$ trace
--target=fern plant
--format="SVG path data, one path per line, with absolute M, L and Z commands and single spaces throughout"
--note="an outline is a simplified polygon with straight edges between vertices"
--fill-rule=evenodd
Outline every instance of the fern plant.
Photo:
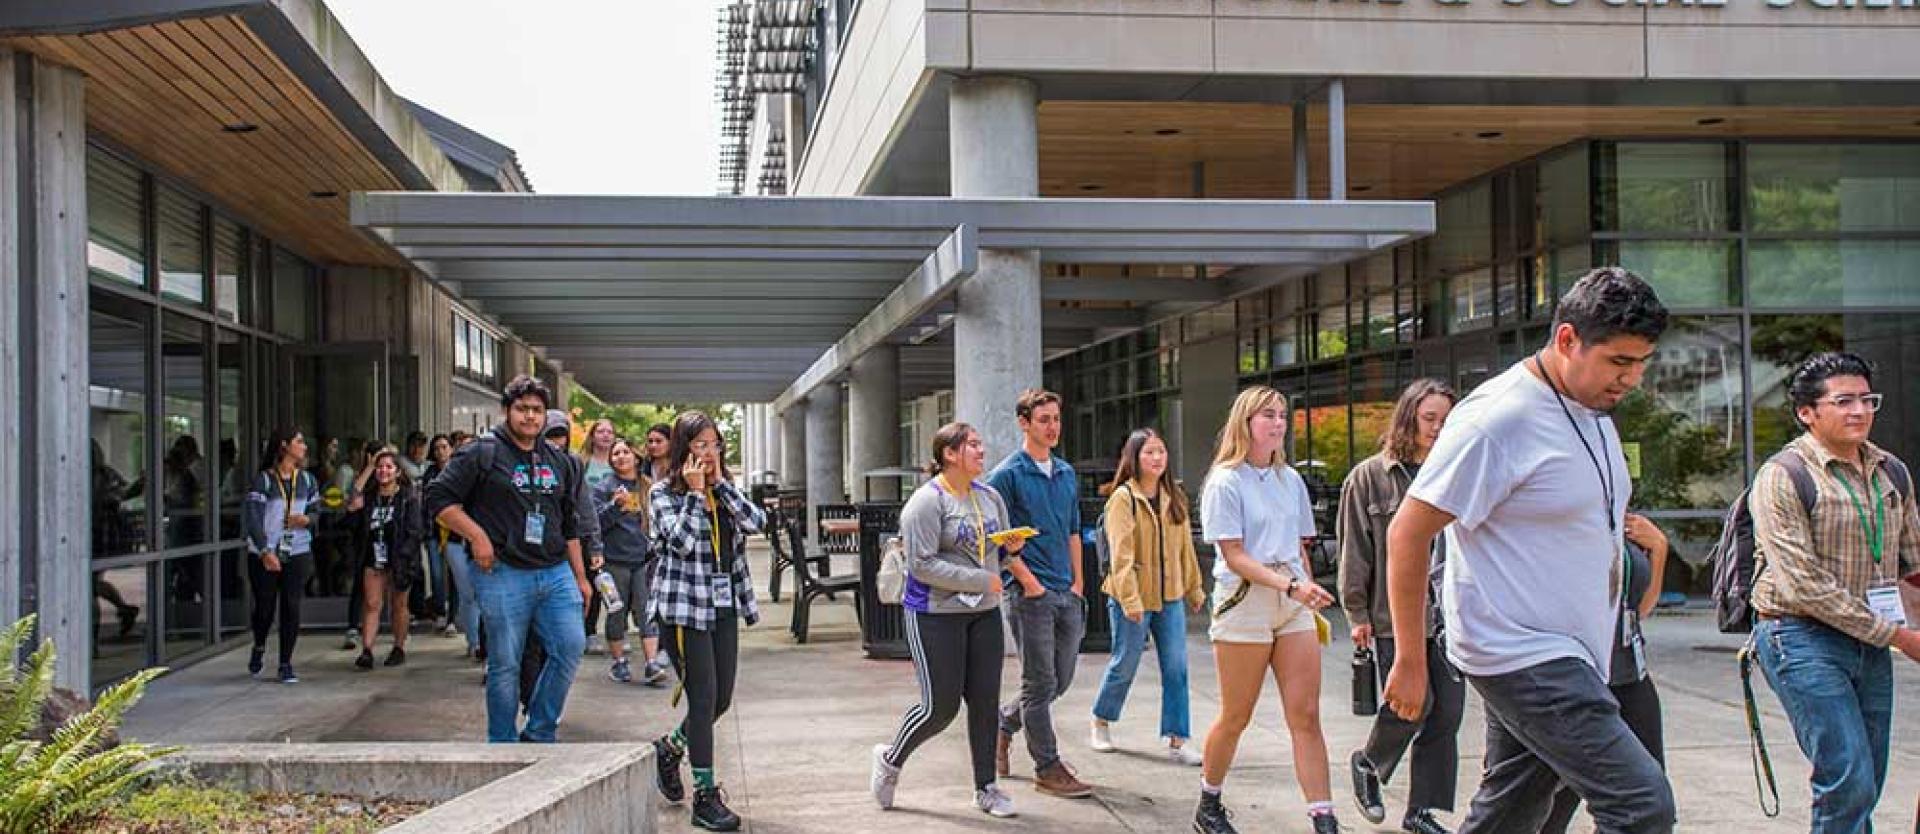
M 105 691 L 89 711 L 67 720 L 45 743 L 32 738 L 52 689 L 56 655 L 52 640 L 44 641 L 23 664 L 17 660 L 21 646 L 32 632 L 35 619 L 31 614 L 0 632 L 0 652 L 9 662 L 0 665 L 0 739 L 6 740 L 0 751 L 0 834 L 45 834 L 97 814 L 122 795 L 144 774 L 146 765 L 179 749 L 131 743 L 101 750 L 101 740 L 119 724 L 127 710 L 140 700 L 148 683 L 166 670 L 158 668 L 144 670 Z

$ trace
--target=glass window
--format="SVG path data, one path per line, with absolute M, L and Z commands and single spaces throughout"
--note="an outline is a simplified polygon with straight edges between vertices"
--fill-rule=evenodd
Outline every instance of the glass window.
M 1886 395 L 1886 402 L 1875 418 L 1872 439 L 1887 450 L 1908 460 L 1920 452 L 1920 387 L 1911 381 L 1920 373 L 1920 362 L 1911 358 L 1914 344 L 1920 344 L 1920 317 L 1891 314 L 1753 315 L 1751 337 L 1755 461 L 1763 461 L 1800 432 L 1787 403 L 1786 386 L 1789 373 L 1813 353 L 1843 350 L 1859 354 L 1874 364 L 1873 388 Z
M 88 243 L 88 267 L 91 276 L 140 287 L 146 286 L 144 205 L 141 173 L 131 165 L 105 152 L 89 147 L 87 159 Z
M 1803 144 L 1755 144 L 1748 147 L 1749 196 L 1754 232 L 1833 232 L 1911 230 L 1920 229 L 1920 145 L 1902 144 L 1820 145 Z
M 1345 306 L 1334 306 L 1321 309 L 1315 316 L 1316 328 L 1314 336 L 1313 359 L 1320 360 L 1337 358 L 1348 354 L 1349 319 Z
M 1539 224 L 1547 245 L 1562 245 L 1585 240 L 1590 234 L 1590 187 L 1589 152 L 1587 146 L 1582 146 L 1548 157 L 1539 163 L 1538 196 Z
M 159 185 L 156 189 L 157 223 L 162 293 L 167 297 L 197 305 L 204 304 L 206 297 L 206 284 L 202 211 L 199 203 L 170 188 Z
M 209 622 L 212 612 L 208 605 L 207 570 L 208 554 L 193 556 L 166 560 L 159 563 L 161 587 L 167 595 L 165 607 L 166 621 L 161 648 L 161 662 L 171 662 L 208 644 Z
M 1744 489 L 1745 399 L 1741 375 L 1740 319 L 1733 317 L 1679 317 L 1673 318 L 1639 388 L 1622 402 L 1613 413 L 1629 462 L 1639 461 L 1633 487 L 1634 505 L 1642 510 L 1723 509 Z
M 218 633 L 221 640 L 249 631 L 249 616 L 247 593 L 246 561 L 248 557 L 243 547 L 224 550 L 218 555 Z
M 1483 269 L 1455 276 L 1446 281 L 1450 300 L 1449 332 L 1467 332 L 1491 327 L 1494 322 L 1493 273 L 1491 269 Z
M 150 363 L 151 358 L 149 309 L 99 291 L 91 294 L 89 346 L 89 414 L 92 521 L 92 552 L 95 558 L 148 551 L 147 526 L 148 467 L 153 458 L 147 428 Z
M 1352 460 L 1356 463 L 1378 452 L 1391 424 L 1391 415 L 1399 393 L 1395 377 L 1397 364 L 1390 357 L 1376 356 L 1358 362 L 1352 368 Z
M 244 312 L 250 309 L 245 305 L 248 294 L 245 236 L 240 226 L 223 218 L 216 218 L 213 227 L 213 245 L 215 290 L 214 295 L 216 312 L 225 320 L 252 322 L 252 317 Z
M 1729 173 L 1727 146 L 1719 144 L 1659 143 L 1603 143 L 1599 188 L 1603 204 L 1603 227 L 1609 231 L 1691 233 L 1726 231 L 1731 227 L 1728 193 Z
M 1365 298 L 1364 325 L 1354 346 L 1357 349 L 1377 349 L 1392 346 L 1398 340 L 1394 292 L 1390 289 L 1385 292 Z
M 1920 298 L 1915 291 L 1915 276 L 1920 274 L 1920 240 L 1826 240 L 1754 240 L 1749 249 L 1749 287 L 1751 302 L 1755 307 L 1813 306 L 1877 307 L 1914 305 Z
M 1266 341 L 1268 328 L 1254 327 L 1242 331 L 1238 339 L 1236 371 L 1242 375 L 1263 372 L 1269 368 L 1268 347 Z
M 273 327 L 278 333 L 299 339 L 312 338 L 314 298 L 317 283 L 311 267 L 303 260 L 283 249 L 275 247 L 272 254 L 272 272 L 274 287 L 273 302 Z
M 94 572 L 92 584 L 94 627 L 94 641 L 91 677 L 93 685 L 101 686 L 149 666 L 146 648 L 148 615 L 152 609 L 148 596 L 152 564 Z
M 1493 260 L 1492 201 L 1490 184 L 1483 182 L 1441 197 L 1437 204 L 1437 228 L 1431 248 L 1432 255 L 1427 269 L 1445 273 L 1487 264 Z
M 1723 240 L 1691 241 L 1651 241 L 1633 240 L 1607 244 L 1606 249 L 1616 254 L 1610 260 L 1638 274 L 1654 287 L 1663 303 L 1670 308 L 1722 307 L 1737 303 L 1733 278 L 1737 273 L 1737 251 L 1734 242 Z
M 219 452 L 215 472 L 219 484 L 218 503 L 220 514 L 219 539 L 228 540 L 240 538 L 240 514 L 253 468 L 251 451 L 255 446 L 252 420 L 246 407 L 245 364 L 246 342 L 230 331 L 218 330 L 216 350 L 218 397 L 216 408 L 217 440 Z
M 165 318 L 162 347 L 163 435 L 167 450 L 162 460 L 163 548 L 176 548 L 206 543 L 209 485 L 206 452 L 208 448 L 206 350 L 206 325 L 169 312 Z
M 1276 323 L 1271 330 L 1272 334 L 1270 342 L 1270 363 L 1272 367 L 1280 368 L 1298 364 L 1302 359 L 1299 347 L 1300 332 L 1299 317 L 1291 316 Z

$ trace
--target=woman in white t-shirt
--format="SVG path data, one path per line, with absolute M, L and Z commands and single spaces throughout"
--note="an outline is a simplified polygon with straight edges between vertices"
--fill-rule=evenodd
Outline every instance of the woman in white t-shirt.
M 1278 685 L 1290 734 L 1295 768 L 1315 834 L 1336 834 L 1340 829 L 1333 810 L 1327 749 L 1318 714 L 1321 679 L 1319 610 L 1334 602 L 1332 595 L 1314 582 L 1304 560 L 1308 541 L 1316 534 L 1306 482 L 1283 459 L 1289 406 L 1279 391 L 1260 385 L 1241 392 L 1222 431 L 1201 500 L 1203 535 L 1218 550 L 1210 632 L 1221 691 L 1221 711 L 1205 742 L 1201 798 L 1194 822 L 1198 834 L 1235 834 L 1221 801 L 1221 791 L 1242 734 L 1250 722 L 1269 670 Z

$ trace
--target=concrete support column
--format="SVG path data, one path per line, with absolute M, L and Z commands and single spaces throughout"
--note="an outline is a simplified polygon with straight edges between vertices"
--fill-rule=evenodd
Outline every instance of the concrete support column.
M 845 497 L 843 434 L 844 406 L 843 395 L 837 383 L 828 381 L 809 394 L 805 412 L 806 476 L 807 502 L 810 509 L 825 504 L 842 503 Z M 808 539 L 814 538 L 815 524 L 808 524 Z M 816 523 L 818 518 L 816 509 L 808 515 Z
M 0 457 L 0 621 L 8 623 L 23 614 L 38 613 L 38 637 L 52 639 L 60 656 L 55 684 L 83 694 L 89 690 L 93 599 L 90 580 L 89 339 L 88 329 L 85 80 L 80 73 L 24 53 L 0 49 L 0 400 L 15 406 L 0 413 L 0 449 L 35 451 Z
M 1329 174 L 1329 199 L 1338 201 L 1347 199 L 1347 149 L 1345 119 L 1346 111 L 1344 81 L 1338 77 L 1330 81 L 1327 91 L 1328 107 Z
M 855 360 L 851 367 L 848 391 L 848 416 L 852 448 L 851 491 L 856 501 L 881 500 L 899 500 L 901 483 L 894 479 L 874 479 L 870 495 L 866 472 L 875 469 L 898 466 L 900 461 L 900 348 L 895 345 L 881 345 Z
M 1291 147 L 1294 167 L 1293 182 L 1293 198 L 1297 200 L 1310 200 L 1310 158 L 1308 116 L 1308 104 L 1304 101 L 1297 101 L 1292 104 Z
M 763 449 L 763 462 L 768 470 L 778 473 L 783 469 L 783 459 L 780 417 L 771 403 L 761 404 L 762 418 L 760 425 L 760 439 Z
M 780 414 L 781 447 L 780 486 L 783 490 L 804 489 L 807 483 L 806 426 L 806 401 L 799 401 Z
M 734 441 L 741 450 L 740 472 L 745 484 L 751 486 L 756 473 L 762 468 L 762 457 L 764 453 L 759 438 L 760 407 L 757 403 L 743 406 L 741 436 Z
M 1040 258 L 1036 250 L 982 250 L 976 274 L 960 286 L 956 294 L 955 335 L 955 419 L 975 425 L 986 444 L 989 467 L 1019 447 L 1019 434 L 1012 412 L 1020 391 L 1041 384 L 1042 320 Z M 950 95 L 950 191 L 956 197 L 1038 197 L 1037 134 L 1037 87 L 1028 80 L 1008 76 L 956 79 Z

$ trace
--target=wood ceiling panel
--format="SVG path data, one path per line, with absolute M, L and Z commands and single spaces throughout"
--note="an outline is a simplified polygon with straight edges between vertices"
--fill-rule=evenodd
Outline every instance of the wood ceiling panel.
M 1827 137 L 1920 139 L 1920 108 L 1604 107 L 1496 107 L 1361 105 L 1348 107 L 1349 193 L 1369 198 L 1418 199 L 1512 163 L 1583 138 L 1608 137 L 1689 138 L 1806 138 Z M 1292 197 L 1291 107 L 1266 104 L 1218 103 L 1048 101 L 1041 104 L 1039 117 L 1041 194 L 1052 196 L 1278 198 Z M 1313 106 L 1309 111 L 1311 194 L 1324 197 L 1326 186 L 1325 109 Z
M 88 74 L 87 106 L 88 126 L 216 200 L 267 235 L 325 262 L 404 266 L 405 261 L 349 224 L 346 194 L 358 190 L 401 190 L 405 186 L 339 123 L 320 101 L 237 17 L 212 17 L 80 35 L 13 38 L 3 42 Z M 251 132 L 228 132 L 226 125 L 254 125 Z M 327 190 L 341 195 L 332 198 L 311 196 Z

